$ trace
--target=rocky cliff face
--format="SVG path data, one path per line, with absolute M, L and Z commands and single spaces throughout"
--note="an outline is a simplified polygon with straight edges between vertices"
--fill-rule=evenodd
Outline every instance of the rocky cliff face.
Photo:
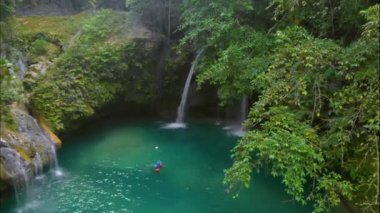
M 17 15 L 20 16 L 44 15 L 68 15 L 77 12 L 77 9 L 75 9 L 75 6 L 80 6 L 81 2 L 80 1 L 70 0 L 31 0 L 29 1 L 21 1 L 17 2 Z
M 85 10 L 92 9 L 109 8 L 117 10 L 125 10 L 125 1 L 121 0 L 106 0 L 94 1 L 93 5 L 87 0 L 23 0 L 17 1 L 17 5 L 16 12 L 17 16 L 56 16 L 71 15 L 79 12 Z
M 19 105 L 13 104 L 11 108 L 11 112 L 14 117 L 17 124 L 17 130 L 1 129 L 0 148 L 0 181 L 9 185 L 26 185 L 31 176 L 35 176 L 42 172 L 42 168 L 53 163 L 55 159 L 55 148 L 56 144 L 49 134 L 41 128 L 40 124 Z
M 13 118 L 16 128 L 1 128 L 0 157 L 0 192 L 2 183 L 13 186 L 27 184 L 29 178 L 40 173 L 43 166 L 54 165 L 55 157 L 55 147 L 60 145 L 60 139 L 49 129 L 49 125 L 57 132 L 63 133 L 77 128 L 84 123 L 103 114 L 110 114 L 116 111 L 114 105 L 131 114 L 146 114 L 145 111 L 169 111 L 175 113 L 183 87 L 182 78 L 187 76 L 189 68 L 188 58 L 177 55 L 173 50 L 176 43 L 168 38 L 159 30 L 150 28 L 143 14 L 110 10 L 100 10 L 96 12 L 85 12 L 69 16 L 87 6 L 87 0 L 37 0 L 33 1 L 19 1 L 17 10 L 19 15 L 28 17 L 16 18 L 20 26 L 18 32 L 23 40 L 23 59 L 14 65 L 10 77 L 19 79 L 25 101 L 18 101 L 27 103 L 34 113 L 45 117 L 36 116 L 37 120 L 30 115 L 25 108 L 16 104 L 8 106 L 16 100 L 8 101 L 4 107 L 10 107 L 10 118 Z M 210 115 L 217 102 L 215 92 L 198 94 L 192 85 L 190 96 L 190 109 L 205 109 L 200 116 Z M 111 1 L 99 0 L 99 7 L 114 7 L 121 8 L 126 2 L 118 0 Z M 22 75 L 16 77 L 17 71 L 21 71 Z M 64 17 L 50 15 L 69 15 Z

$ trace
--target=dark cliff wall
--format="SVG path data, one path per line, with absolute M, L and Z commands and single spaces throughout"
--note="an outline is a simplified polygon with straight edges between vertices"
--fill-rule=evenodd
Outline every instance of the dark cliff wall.
M 22 0 L 16 2 L 16 16 L 37 16 L 41 15 L 50 16 L 54 16 L 71 15 L 79 12 L 85 10 L 92 9 L 97 8 L 95 9 L 106 8 L 111 8 L 117 10 L 125 10 L 125 1 L 121 0 L 104 0 L 94 1 L 96 5 L 91 5 L 89 0 Z
M 16 12 L 17 16 L 23 16 L 44 15 L 69 15 L 74 13 L 78 11 L 83 7 L 84 1 L 74 0 L 23 0 L 25 1 L 21 1 L 17 2 L 16 8 Z

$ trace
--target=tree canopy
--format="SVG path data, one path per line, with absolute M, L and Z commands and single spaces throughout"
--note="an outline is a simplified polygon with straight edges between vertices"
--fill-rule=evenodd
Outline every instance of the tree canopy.
M 380 188 L 380 153 L 379 142 L 380 128 L 379 13 L 380 7 L 378 1 L 336 0 L 241 0 L 237 1 L 225 0 L 148 0 L 144 1 L 126 0 L 123 9 L 133 10 L 148 19 L 146 25 L 155 25 L 154 33 L 167 38 L 165 42 L 176 45 L 177 55 L 169 52 L 178 60 L 165 64 L 169 67 L 187 57 L 189 52 L 204 50 L 196 73 L 196 81 L 200 87 L 210 84 L 216 87 L 221 105 L 229 105 L 244 96 L 250 97 L 249 115 L 245 123 L 247 134 L 240 140 L 232 151 L 233 164 L 225 172 L 224 184 L 235 198 L 243 188 L 255 184 L 255 172 L 264 171 L 282 181 L 286 192 L 301 204 L 312 204 L 315 212 L 329 212 L 343 201 L 353 204 L 348 206 L 358 212 L 379 212 Z M 60 33 L 52 34 L 32 31 L 14 36 L 12 18 L 15 12 L 15 0 L 0 0 L 0 41 L 2 54 L 0 59 L 1 107 L 1 123 L 11 124 L 12 117 L 7 106 L 28 96 L 31 108 L 37 113 L 42 113 L 55 131 L 64 130 L 74 122 L 92 116 L 95 111 L 119 98 L 141 102 L 149 102 L 155 93 L 152 56 L 144 50 L 145 46 L 137 39 L 132 42 L 126 36 L 127 15 L 125 11 L 104 10 L 92 11 L 90 15 L 78 16 L 68 20 L 64 17 L 50 19 L 62 26 Z M 54 62 L 48 74 L 36 80 L 27 77 L 22 81 L 15 78 L 17 57 L 12 61 L 7 53 L 17 48 L 28 56 L 31 61 L 46 58 Z M 94 1 L 88 3 L 96 10 L 107 1 Z M 69 24 L 85 17 L 80 30 Z M 150 45 L 152 55 L 158 47 Z M 168 81 L 176 79 L 171 72 Z M 64 43 L 71 47 L 64 50 Z M 71 37 L 72 41 L 62 41 Z
M 250 95 L 252 103 L 248 119 L 245 123 L 248 132 L 231 152 L 234 162 L 231 168 L 226 170 L 225 183 L 237 196 L 240 188 L 254 183 L 254 171 L 266 168 L 272 176 L 281 178 L 287 193 L 293 196 L 295 200 L 303 204 L 310 202 L 314 204 L 315 212 L 324 212 L 330 210 L 342 200 L 351 200 L 360 211 L 375 212 L 379 210 L 379 99 L 379 6 L 376 2 L 348 0 L 338 1 L 301 1 L 297 0 L 287 1 L 273 0 L 261 2 L 257 1 L 194 1 L 184 1 L 181 30 L 185 32 L 180 47 L 206 48 L 197 79 L 200 85 L 208 83 L 218 86 L 218 94 L 222 104 L 236 100 L 244 94 Z

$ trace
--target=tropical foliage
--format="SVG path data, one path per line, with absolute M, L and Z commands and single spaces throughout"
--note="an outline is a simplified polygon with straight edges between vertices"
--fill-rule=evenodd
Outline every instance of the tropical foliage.
M 54 130 L 61 130 L 65 129 L 71 124 L 89 117 L 95 113 L 95 111 L 116 100 L 143 101 L 149 101 L 152 93 L 152 88 L 143 85 L 152 85 L 150 72 L 151 61 L 152 57 L 148 57 L 151 52 L 144 47 L 144 42 L 140 42 L 136 41 L 132 42 L 111 44 L 110 39 L 121 30 L 119 26 L 124 22 L 124 16 L 116 12 L 108 10 L 101 10 L 95 15 L 91 17 L 84 23 L 81 34 L 78 40 L 71 49 L 67 51 L 58 58 L 49 74 L 39 81 L 33 91 L 32 104 L 35 111 L 46 118 Z M 140 98 L 141 95 L 144 99 Z
M 16 125 L 12 115 L 8 106 L 16 101 L 20 101 L 25 100 L 23 87 L 21 81 L 15 77 L 15 75 L 9 72 L 15 72 L 17 71 L 14 65 L 7 60 L 0 58 L 0 87 L 1 91 L 0 96 L 0 124 L 2 128 L 8 128 L 15 129 Z
M 272 176 L 281 178 L 287 193 L 293 196 L 295 200 L 303 204 L 310 202 L 314 204 L 315 212 L 324 212 L 339 204 L 341 200 L 352 200 L 361 211 L 374 212 L 379 211 L 379 99 L 379 5 L 368 2 L 344 1 L 268 1 L 265 11 L 260 3 L 251 5 L 250 1 L 194 1 L 185 2 L 181 29 L 186 32 L 180 48 L 190 46 L 206 49 L 197 79 L 200 84 L 210 83 L 218 86 L 218 94 L 222 104 L 233 101 L 246 94 L 252 98 L 252 105 L 245 126 L 249 131 L 233 150 L 232 155 L 234 162 L 231 168 L 226 170 L 225 183 L 237 195 L 241 187 L 247 187 L 254 182 L 254 171 L 267 168 Z M 261 25 L 257 27 L 255 21 L 272 23 L 272 26 Z M 267 16 L 259 15 L 267 12 Z
M 216 87 L 221 106 L 233 103 L 244 95 L 250 98 L 250 112 L 245 124 L 247 133 L 232 150 L 233 165 L 225 171 L 225 184 L 236 198 L 241 189 L 255 184 L 255 172 L 264 171 L 281 180 L 287 193 L 301 204 L 313 204 L 315 212 L 328 212 L 342 202 L 351 203 L 350 208 L 360 212 L 378 212 L 380 195 L 380 170 L 379 137 L 380 133 L 379 8 L 378 1 L 334 0 L 272 0 L 258 1 L 242 0 L 238 1 L 224 0 L 173 0 L 147 1 L 126 0 L 126 8 L 143 15 L 158 33 L 157 40 L 167 37 L 167 44 L 176 45 L 178 53 L 168 51 L 173 60 L 162 66 L 167 66 L 165 81 L 172 82 L 162 87 L 173 91 L 172 83 L 179 79 L 174 67 L 184 65 L 190 51 L 204 50 L 196 75 L 199 87 L 210 84 Z M 31 17 L 17 18 L 18 24 L 15 29 L 15 5 L 13 0 L 0 0 L 0 39 L 2 55 L 0 59 L 1 89 L 0 103 L 1 122 L 11 128 L 15 127 L 8 106 L 16 101 L 25 100 L 27 92 L 33 113 L 44 116 L 55 131 L 66 130 L 113 102 L 128 101 L 140 103 L 151 103 L 157 93 L 154 78 L 156 41 L 132 39 L 128 31 L 132 27 L 127 12 L 108 10 L 98 10 L 106 1 L 88 1 L 94 11 L 69 17 Z M 18 72 L 12 53 L 16 47 L 33 63 L 46 58 L 53 64 L 45 75 L 28 74 L 38 76 L 33 80 L 26 78 L 23 82 L 16 78 Z

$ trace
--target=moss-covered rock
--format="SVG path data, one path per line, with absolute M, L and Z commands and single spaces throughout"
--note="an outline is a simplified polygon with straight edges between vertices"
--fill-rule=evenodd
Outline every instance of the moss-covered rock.
M 50 126 L 48 124 L 45 118 L 41 116 L 40 115 L 37 119 L 41 127 L 53 142 L 54 142 L 55 146 L 60 147 L 62 146 L 62 142 L 60 138 L 52 131 Z
M 38 114 L 43 116 L 54 132 L 73 128 L 82 121 L 92 116 L 106 105 L 116 102 L 125 102 L 147 103 L 154 99 L 154 73 L 157 60 L 156 54 L 159 41 L 154 37 L 152 32 L 140 25 L 135 14 L 109 10 L 101 10 L 90 16 L 84 21 L 80 32 L 70 44 L 68 49 L 56 59 L 44 78 L 36 81 L 36 71 L 30 71 L 30 76 L 28 84 L 34 84 L 32 91 L 31 101 L 33 110 Z
M 20 180 L 16 180 L 25 174 L 31 176 L 35 175 L 36 168 L 43 165 L 38 165 L 41 160 L 44 165 L 48 165 L 52 160 L 52 149 L 54 148 L 55 144 L 49 133 L 45 132 L 38 122 L 23 109 L 18 105 L 14 104 L 11 108 L 11 112 L 17 124 L 16 130 L 2 128 L 0 142 L 0 179 L 3 183 L 12 184 Z M 54 138 L 58 141 L 60 139 Z
M 75 35 L 82 25 L 83 21 L 88 17 L 88 13 L 83 12 L 72 16 L 40 16 L 20 17 L 16 19 L 18 23 L 17 28 L 18 33 L 22 35 L 36 35 L 41 34 L 50 35 L 50 37 L 55 37 L 60 40 L 64 42 L 68 41 L 71 37 Z

